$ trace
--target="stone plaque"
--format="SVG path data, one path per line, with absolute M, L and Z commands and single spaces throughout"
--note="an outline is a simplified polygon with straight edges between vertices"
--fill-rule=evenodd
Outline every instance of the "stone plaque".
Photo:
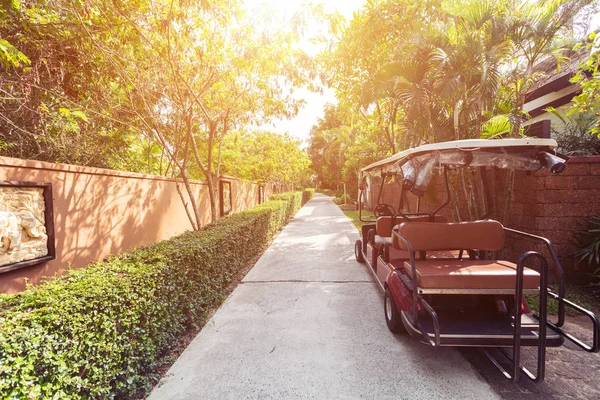
M 41 184 L 30 182 L 0 182 L 0 273 L 10 270 L 47 261 L 54 258 L 53 227 L 53 221 L 47 221 L 52 217 L 51 188 L 50 184 Z

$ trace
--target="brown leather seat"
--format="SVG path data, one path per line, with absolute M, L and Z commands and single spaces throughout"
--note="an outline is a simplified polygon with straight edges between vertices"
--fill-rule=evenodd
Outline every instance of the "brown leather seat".
M 414 251 L 451 250 L 485 250 L 494 251 L 499 250 L 503 247 L 504 239 L 504 233 L 503 226 L 498 221 L 490 220 L 484 220 L 480 221 L 455 223 L 440 223 L 418 222 L 402 223 L 398 228 L 398 233 L 403 237 L 409 241 Z M 392 237 L 392 243 L 394 247 L 403 250 L 407 250 L 406 244 L 394 235 Z
M 442 258 L 446 258 L 450 259 L 454 258 L 458 258 L 460 251 L 456 250 L 452 251 L 444 250 L 446 251 L 432 251 L 427 253 L 427 257 L 433 259 Z M 390 260 L 399 259 L 406 260 L 410 259 L 409 251 L 396 249 L 390 245 L 389 252 L 389 256 Z
M 404 222 L 429 222 L 431 218 L 427 215 L 417 215 L 413 216 L 409 216 L 405 217 L 399 216 L 394 217 L 388 216 L 384 216 L 377 218 L 376 225 L 376 235 L 382 237 L 391 237 L 393 227 L 400 224 Z M 434 216 L 434 222 L 447 222 L 447 218 L 443 216 Z
M 459 289 L 514 289 L 516 282 L 516 264 L 506 261 L 443 259 L 415 261 L 417 276 L 417 285 L 422 288 Z M 539 287 L 540 277 L 539 272 L 525 267 L 524 274 L 524 289 L 535 289 Z M 407 274 L 412 278 L 412 270 L 410 262 L 404 262 L 404 268 Z
M 416 278 L 417 284 L 420 288 L 437 289 L 514 289 L 516 285 L 516 264 L 506 261 L 475 260 L 467 259 L 428 259 L 424 260 L 415 260 L 416 277 L 414 277 L 410 262 L 404 262 L 404 269 L 411 278 Z M 504 240 L 504 230 L 502 224 L 493 220 L 458 223 L 403 223 L 398 228 L 398 233 L 410 243 L 413 251 L 429 253 L 447 250 L 471 250 L 494 251 L 500 250 L 503 246 Z M 524 272 L 524 289 L 535 289 L 539 287 L 540 276 L 536 271 L 526 268 Z M 393 245 L 399 250 L 407 250 L 408 246 L 394 235 Z

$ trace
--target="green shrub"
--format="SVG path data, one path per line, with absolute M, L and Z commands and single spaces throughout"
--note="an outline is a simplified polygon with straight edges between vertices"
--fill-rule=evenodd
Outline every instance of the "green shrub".
M 287 202 L 286 219 L 288 221 L 293 218 L 295 214 L 299 209 L 302 205 L 303 196 L 302 192 L 284 192 L 286 193 L 274 194 L 270 196 L 270 200 L 281 200 Z
M 228 217 L 197 232 L 188 232 L 168 240 L 93 264 L 87 268 L 73 271 L 16 295 L 0 295 L 0 398 L 126 398 L 148 382 L 145 375 L 162 362 L 167 350 L 176 345 L 181 334 L 204 323 L 209 312 L 223 302 L 225 290 L 240 269 L 263 251 L 270 240 L 300 205 L 301 196 L 300 192 L 282 198 Z
M 333 200 L 334 203 L 339 205 L 346 204 L 351 204 L 352 202 L 352 198 L 347 194 L 343 195 L 339 196 L 341 197 L 335 197 Z
M 568 156 L 577 156 L 600 155 L 600 137 L 591 132 L 598 125 L 598 119 L 594 113 L 578 113 L 569 117 L 562 117 L 556 110 L 551 108 L 550 110 L 554 115 L 558 117 L 560 122 L 553 124 L 551 128 L 553 137 L 555 137 L 559 147 L 560 152 Z
M 313 188 L 306 188 L 302 193 L 302 205 L 306 204 L 307 202 L 313 198 L 314 198 L 315 189 Z
M 576 259 L 590 270 L 591 279 L 597 281 L 600 277 L 600 215 L 589 216 L 588 218 L 580 229 L 574 231 L 574 237 L 577 248 L 573 254 Z
M 335 191 L 331 189 L 318 189 L 319 193 L 322 193 L 328 196 L 333 197 L 340 197 L 342 194 L 343 196 L 343 191 L 338 191 L 340 190 Z

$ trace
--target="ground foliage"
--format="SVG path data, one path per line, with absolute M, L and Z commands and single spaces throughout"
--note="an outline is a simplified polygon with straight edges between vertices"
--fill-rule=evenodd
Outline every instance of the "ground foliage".
M 556 115 L 560 122 L 552 127 L 552 132 L 558 144 L 559 150 L 562 154 L 569 156 L 585 156 L 600 155 L 600 138 L 596 135 L 594 130 L 597 126 L 598 118 L 594 113 L 588 112 L 583 112 L 573 113 L 569 116 L 564 117 L 553 109 L 549 110 Z
M 275 195 L 273 200 L 243 212 L 225 218 L 196 232 L 189 232 L 168 240 L 93 264 L 87 268 L 74 270 L 65 275 L 16 295 L 0 295 L 0 392 L 3 398 L 54 398 L 59 399 L 126 398 L 146 384 L 145 374 L 158 365 L 168 349 L 177 344 L 178 336 L 189 329 L 203 324 L 209 312 L 222 303 L 224 291 L 238 270 L 264 250 L 267 244 L 313 193 L 309 191 Z

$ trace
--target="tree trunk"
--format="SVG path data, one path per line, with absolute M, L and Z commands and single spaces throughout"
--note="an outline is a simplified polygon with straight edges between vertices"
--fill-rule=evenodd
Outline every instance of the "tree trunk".
M 514 185 L 515 171 L 513 170 L 508 170 L 504 188 L 504 196 L 505 200 L 500 222 L 506 226 L 507 224 L 508 214 L 512 200 L 513 189 Z
M 186 203 L 185 198 L 178 183 L 177 178 L 175 178 L 175 182 L 177 191 L 179 195 L 185 210 L 187 216 L 192 226 L 192 229 L 195 231 L 199 230 L 199 229 L 198 225 L 196 225 L 192 216 L 189 211 L 187 201 Z M 185 185 L 185 180 L 184 183 Z
M 196 222 L 195 227 L 193 222 L 192 225 L 194 230 L 198 230 L 201 226 L 201 219 L 194 194 L 190 184 L 189 179 L 187 175 L 187 165 L 188 159 L 190 138 L 186 136 L 186 141 L 184 149 L 184 157 L 182 165 L 181 163 L 180 171 L 186 190 L 188 194 Z M 185 201 L 183 206 L 186 207 L 186 212 L 189 216 Z
M 461 100 L 460 100 L 454 105 L 453 120 L 454 132 L 455 140 L 460 140 L 459 121 L 461 109 Z M 461 176 L 462 178 L 462 173 Z
M 201 226 L 201 221 L 193 191 L 192 191 L 186 171 L 187 165 L 187 154 L 184 155 L 183 163 L 180 163 L 177 159 L 176 155 L 170 150 L 170 145 L 158 129 L 154 129 L 154 132 L 163 147 L 167 152 L 167 154 L 171 162 L 179 168 L 183 182 L 189 197 L 195 219 L 192 218 L 187 206 L 187 204 L 180 193 L 182 203 L 188 216 L 193 230 L 198 230 Z M 186 136 L 185 153 L 187 153 L 189 144 L 190 138 Z
M 215 192 L 215 184 L 212 172 L 212 147 L 216 130 L 216 125 L 210 122 L 209 126 L 208 155 L 207 165 L 205 166 L 199 155 L 197 145 L 194 137 L 190 130 L 188 130 L 192 144 L 193 153 L 197 164 L 206 177 L 209 192 L 209 196 L 211 211 L 211 223 L 217 223 L 217 202 Z
M 463 195 L 465 199 L 469 221 L 473 221 L 474 220 L 472 210 L 472 206 L 471 197 L 468 190 L 463 169 L 459 169 L 459 174 L 461 187 L 463 192 Z
M 219 188 L 214 186 L 217 184 L 218 186 L 218 176 L 217 178 L 217 182 L 215 182 L 213 173 L 207 179 L 208 187 L 210 196 L 211 210 L 211 220 L 213 224 L 217 222 L 218 217 L 217 212 L 217 199 L 216 192 Z

